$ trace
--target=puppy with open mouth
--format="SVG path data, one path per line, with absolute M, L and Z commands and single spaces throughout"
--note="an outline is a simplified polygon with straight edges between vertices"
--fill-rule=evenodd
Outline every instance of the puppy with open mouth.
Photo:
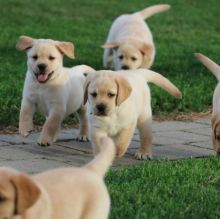
M 83 104 L 83 85 L 85 81 L 85 77 L 82 73 L 86 72 L 95 71 L 90 67 L 85 65 L 81 65 L 71 68 L 67 68 L 63 67 L 63 54 L 72 59 L 74 58 L 74 48 L 73 43 L 56 41 L 48 39 L 36 39 L 26 36 L 21 36 L 16 46 L 18 50 L 27 52 L 27 71 L 24 85 L 22 102 L 21 105 L 19 123 L 19 131 L 22 136 L 27 136 L 33 129 L 33 116 L 37 109 L 47 118 L 37 143 L 43 146 L 49 145 L 56 140 L 62 120 L 67 116 L 78 111 L 79 112 L 80 128 L 78 139 L 83 141 L 87 139 L 87 120 L 85 107 Z
M 151 103 L 150 90 L 146 83 L 147 82 L 152 82 L 161 87 L 177 98 L 181 98 L 181 92 L 167 79 L 158 73 L 149 70 L 141 69 L 136 70 L 118 71 L 117 72 L 109 71 L 98 71 L 92 74 L 88 74 L 87 79 L 85 84 L 84 103 L 88 102 L 88 106 L 89 136 L 93 146 L 94 152 L 96 154 L 99 150 L 99 139 L 102 137 L 109 136 L 114 140 L 116 147 L 116 154 L 119 156 L 123 156 L 129 145 L 136 127 L 138 128 L 140 137 L 140 149 L 135 155 L 137 159 L 150 159 L 152 155 L 151 147 L 152 143 L 152 133 L 151 128 L 152 120 Z
M 152 35 L 150 30 L 144 20 L 145 19 L 155 14 L 168 10 L 171 6 L 164 4 L 160 5 L 155 5 L 144 9 L 138 12 L 131 14 L 125 14 L 118 17 L 113 23 L 110 29 L 106 42 L 102 47 L 104 48 L 103 60 L 103 64 L 105 68 L 110 68 L 115 70 L 128 69 L 146 68 L 150 68 L 153 63 L 155 55 L 155 48 Z
M 214 148 L 217 154 L 220 155 L 220 83 L 218 83 L 214 91 L 213 100 L 212 122 L 212 139 Z M 218 65 L 213 61 L 204 55 L 200 53 L 195 53 L 196 58 L 209 69 L 218 80 L 219 82 L 220 80 L 220 66 Z

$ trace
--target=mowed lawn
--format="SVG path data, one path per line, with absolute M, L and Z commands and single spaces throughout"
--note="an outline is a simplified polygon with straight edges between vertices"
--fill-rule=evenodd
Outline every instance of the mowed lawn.
M 129 168 L 123 168 L 116 171 L 111 171 L 106 178 L 107 185 L 111 195 L 112 202 L 112 206 L 110 219 L 216 219 L 220 218 L 220 209 L 219 205 L 220 201 L 220 160 L 217 156 L 212 158 L 200 159 L 191 159 L 180 161 L 172 161 L 144 162 L 143 164 Z
M 219 42 L 220 36 L 219 13 L 220 1 L 216 0 L 183 0 L 169 0 L 165 1 L 153 0 L 140 0 L 136 1 L 126 0 L 121 1 L 115 0 L 108 1 L 100 0 L 38 0 L 34 1 L 28 0 L 0 0 L 0 76 L 0 125 L 17 125 L 23 85 L 26 67 L 26 54 L 15 50 L 15 45 L 20 35 L 27 35 L 37 38 L 50 38 L 58 40 L 75 42 L 76 60 L 70 60 L 65 57 L 65 65 L 70 66 L 81 64 L 87 64 L 97 69 L 102 69 L 102 50 L 100 47 L 105 41 L 110 26 L 113 20 L 121 14 L 137 11 L 151 5 L 159 3 L 168 3 L 173 7 L 170 11 L 156 15 L 147 20 L 153 34 L 157 52 L 155 62 L 152 69 L 161 73 L 171 80 L 179 87 L 183 94 L 183 100 L 177 100 L 169 95 L 165 91 L 152 85 L 152 102 L 154 114 L 167 114 L 192 111 L 197 112 L 206 111 L 210 108 L 213 90 L 216 84 L 216 80 L 193 56 L 193 52 L 202 52 L 217 61 L 220 59 L 220 46 Z M 37 116 L 34 123 L 39 123 L 40 119 Z

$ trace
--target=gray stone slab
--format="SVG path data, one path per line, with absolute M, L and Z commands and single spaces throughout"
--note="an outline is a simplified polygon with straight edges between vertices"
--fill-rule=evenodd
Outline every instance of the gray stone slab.
M 205 136 L 201 134 L 190 133 L 182 131 L 172 131 L 174 132 L 169 132 L 157 133 L 154 135 L 168 138 L 181 140 L 187 142 L 198 142 L 207 141 L 211 138 L 209 136 Z
M 201 124 L 193 122 L 189 122 L 173 121 L 164 121 L 162 122 L 153 122 L 153 131 L 156 132 L 169 132 L 185 130 L 192 129 L 196 129 L 201 127 L 202 126 L 207 127 L 207 125 L 205 124 Z
M 189 143 L 189 145 L 197 147 L 209 149 L 213 150 L 213 147 L 211 139 L 209 140 L 211 141 L 197 142 L 193 142 Z
M 38 172 L 43 170 L 65 166 L 81 166 L 93 159 L 92 147 L 90 142 L 79 142 L 72 140 L 77 137 L 78 129 L 63 129 L 59 134 L 57 142 L 51 146 L 47 147 L 38 146 L 36 142 L 40 133 L 31 133 L 26 139 L 17 134 L 13 135 L 0 135 L 0 166 L 10 166 L 25 172 L 32 173 Z M 154 159 L 160 159 L 164 158 L 173 160 L 191 157 L 196 157 L 211 156 L 216 153 L 212 150 L 211 133 L 210 118 L 204 118 L 191 122 L 180 122 L 176 121 L 158 122 L 153 122 L 153 149 Z M 112 167 L 130 165 L 134 165 L 140 162 L 134 159 L 134 154 L 140 146 L 140 142 L 137 130 L 135 130 L 134 136 L 129 148 L 124 157 L 115 159 Z
M 0 160 L 0 166 L 5 166 L 17 169 L 17 170 L 22 171 L 28 173 L 36 173 L 47 170 L 60 167 L 71 166 L 68 164 L 52 160 L 44 159 L 36 159 L 32 160 L 28 159 L 27 160 L 23 160 L 5 161 Z
M 194 129 L 182 130 L 185 132 L 197 134 L 207 136 L 211 136 L 212 132 L 212 131 L 211 127 L 207 127 L 207 128 L 202 127 L 200 128 Z
M 170 145 L 168 146 L 163 146 L 153 147 L 153 159 L 165 159 L 174 160 L 186 158 L 195 157 L 200 157 L 211 156 L 215 155 L 215 152 L 212 150 L 207 149 L 203 148 L 194 147 L 189 145 Z M 128 153 L 132 156 L 135 154 L 136 150 L 137 149 L 129 149 L 129 151 Z

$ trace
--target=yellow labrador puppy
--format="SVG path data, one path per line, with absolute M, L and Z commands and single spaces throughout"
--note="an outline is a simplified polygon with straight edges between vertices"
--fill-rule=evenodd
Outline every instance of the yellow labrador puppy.
M 115 70 L 126 69 L 150 68 L 153 63 L 155 55 L 155 47 L 153 42 L 153 38 L 150 30 L 144 20 L 145 19 L 155 14 L 168 10 L 171 7 L 168 5 L 156 5 L 147 8 L 141 11 L 131 14 L 127 14 L 119 16 L 114 22 L 111 27 L 105 45 L 101 46 L 104 48 L 103 63 L 104 67 L 111 68 Z
M 115 155 L 115 146 L 110 138 L 103 138 L 99 140 L 102 147 L 100 153 L 90 163 L 83 167 L 79 168 L 61 168 L 47 171 L 36 175 L 30 176 L 24 174 L 12 169 L 6 168 L 0 168 L 0 219 L 16 219 L 20 218 L 23 219 L 107 219 L 108 217 L 110 206 L 110 200 L 108 192 L 103 180 L 103 177 L 113 160 Z
M 214 148 L 218 155 L 219 153 L 220 155 L 220 83 L 218 83 L 214 91 L 213 100 L 212 122 L 212 129 L 213 135 L 212 133 L 213 144 Z M 220 81 L 220 66 L 218 65 L 210 59 L 202 54 L 198 53 L 195 54 L 195 55 L 197 59 L 203 63 L 213 74 L 217 79 L 219 81 Z
M 100 71 L 88 75 L 85 85 L 85 96 L 84 103 L 88 101 L 89 137 L 92 142 L 95 154 L 99 151 L 99 139 L 104 136 L 109 136 L 113 138 L 116 146 L 117 156 L 123 156 L 132 138 L 136 125 L 139 131 L 141 144 L 139 150 L 136 154 L 136 159 L 149 159 L 152 155 L 151 147 L 152 141 L 152 136 L 151 125 L 152 121 L 151 102 L 150 92 L 149 88 L 146 84 L 146 82 L 153 82 L 167 91 L 179 99 L 181 97 L 181 93 L 170 81 L 159 74 L 146 69 L 137 69 L 139 70 L 116 71 L 118 72 L 108 71 Z
M 87 120 L 84 106 L 83 105 L 83 85 L 85 81 L 84 72 L 90 71 L 94 71 L 91 67 L 84 65 L 77 66 L 72 68 L 63 68 L 63 54 L 70 58 L 74 58 L 74 47 L 72 43 L 66 42 L 61 42 L 48 39 L 34 39 L 27 36 L 21 36 L 16 46 L 17 50 L 26 51 L 27 53 L 27 70 L 25 82 L 24 84 L 23 95 L 21 106 L 19 124 L 19 131 L 22 136 L 27 136 L 33 128 L 33 115 L 37 109 L 47 118 L 41 134 L 38 140 L 38 144 L 45 146 L 50 144 L 55 141 L 60 128 L 60 124 L 65 117 L 79 110 L 79 116 L 81 125 L 78 139 L 83 141 L 87 139 Z

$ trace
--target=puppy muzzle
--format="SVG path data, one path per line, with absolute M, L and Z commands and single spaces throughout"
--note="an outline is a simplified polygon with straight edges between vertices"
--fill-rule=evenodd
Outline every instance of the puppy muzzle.
M 99 104 L 97 104 L 95 108 L 95 115 L 100 116 L 107 116 L 107 106 L 105 104 L 101 103 Z

